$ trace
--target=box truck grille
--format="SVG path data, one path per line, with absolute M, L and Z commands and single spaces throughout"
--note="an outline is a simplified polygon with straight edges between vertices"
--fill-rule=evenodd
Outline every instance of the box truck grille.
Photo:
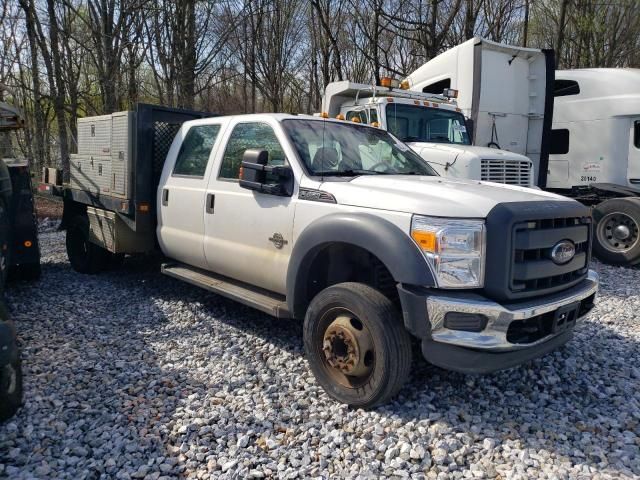
M 512 292 L 525 293 L 536 293 L 574 284 L 586 277 L 588 269 L 589 253 L 591 233 L 591 222 L 589 217 L 573 217 L 569 218 L 556 218 L 522 222 L 514 225 L 514 237 L 513 264 L 510 280 L 510 288 Z M 572 259 L 562 264 L 555 263 L 552 259 L 553 248 L 560 242 L 568 239 L 575 247 L 575 253 Z
M 530 186 L 532 171 L 530 162 L 526 161 L 521 161 L 494 159 L 481 159 L 481 180 L 512 185 L 525 186 Z

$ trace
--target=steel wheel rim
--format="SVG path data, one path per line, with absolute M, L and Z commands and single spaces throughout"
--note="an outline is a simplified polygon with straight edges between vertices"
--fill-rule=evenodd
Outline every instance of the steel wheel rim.
M 626 253 L 635 247 L 640 239 L 639 232 L 640 229 L 638 223 L 630 216 L 622 212 L 613 212 L 604 216 L 598 223 L 597 233 L 601 245 L 607 250 L 614 253 Z
M 375 365 L 376 353 L 373 338 L 367 326 L 352 312 L 343 308 L 334 308 L 324 314 L 321 320 L 321 325 L 326 325 L 323 329 L 321 342 L 319 348 L 323 366 L 332 379 L 345 388 L 358 388 L 366 383 L 372 375 Z

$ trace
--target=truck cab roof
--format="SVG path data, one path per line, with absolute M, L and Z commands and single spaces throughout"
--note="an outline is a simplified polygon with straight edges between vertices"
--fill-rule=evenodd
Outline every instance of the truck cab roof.
M 328 113 L 329 117 L 334 117 L 340 113 L 340 109 L 348 103 L 353 101 L 353 105 L 362 105 L 372 103 L 390 103 L 394 102 L 412 104 L 416 102 L 420 103 L 424 106 L 428 106 L 424 102 L 430 103 L 435 106 L 456 110 L 457 106 L 454 101 L 442 95 L 427 93 L 417 92 L 396 88 L 391 88 L 365 84 L 348 81 L 332 82 L 326 87 L 323 99 L 322 111 Z
M 246 114 L 222 116 L 211 117 L 207 117 L 200 119 L 191 120 L 184 123 L 185 126 L 203 124 L 207 124 L 214 120 L 217 122 L 223 121 L 230 122 L 237 119 L 241 119 L 247 121 L 257 121 L 274 120 L 281 123 L 284 120 L 294 119 L 321 120 L 342 124 L 346 122 L 330 118 L 322 118 L 317 116 L 305 114 L 275 113 L 256 113 L 254 114 Z
M 564 122 L 587 121 L 616 117 L 636 117 L 640 112 L 640 69 L 626 68 L 622 69 L 604 68 L 557 70 L 554 88 L 554 123 Z

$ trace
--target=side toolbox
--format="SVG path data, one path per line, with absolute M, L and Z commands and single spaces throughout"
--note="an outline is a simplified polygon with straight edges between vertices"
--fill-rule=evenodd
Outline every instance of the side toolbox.
M 131 198 L 133 143 L 135 138 L 134 131 L 135 121 L 133 112 L 120 112 L 109 115 L 78 119 L 78 154 L 71 154 L 70 171 L 70 188 L 98 195 L 105 195 L 126 200 Z
M 94 243 L 101 246 L 112 253 L 142 253 L 151 251 L 154 247 L 154 240 L 152 236 L 144 235 L 137 235 L 135 231 L 131 229 L 128 223 L 118 213 L 111 211 L 87 206 L 87 213 L 89 221 L 90 236 L 90 240 Z

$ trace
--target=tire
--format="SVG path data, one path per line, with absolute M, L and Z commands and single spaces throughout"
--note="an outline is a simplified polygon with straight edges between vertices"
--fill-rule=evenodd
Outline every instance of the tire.
M 370 408 L 386 403 L 396 395 L 408 378 L 411 366 L 412 352 L 411 337 L 404 327 L 401 316 L 390 300 L 377 290 L 361 283 L 341 283 L 322 290 L 312 301 L 305 316 L 303 332 L 305 350 L 311 369 L 320 385 L 333 399 L 354 407 Z M 355 344 L 357 348 L 348 349 Z M 356 351 L 355 355 L 348 353 Z
M 11 241 L 11 227 L 9 221 L 9 213 L 4 198 L 0 198 L 0 291 L 4 292 L 4 290 L 8 277 L 11 258 L 9 254 L 10 250 L 9 246 Z
M 5 292 L 5 287 L 7 283 L 9 271 L 10 269 L 8 264 L 9 260 L 5 250 L 3 249 L 0 243 L 0 292 Z
M 67 228 L 66 239 L 66 244 L 67 254 L 72 267 L 75 271 L 85 274 L 96 274 L 104 271 L 107 265 L 109 257 L 109 252 L 105 249 L 89 241 L 89 223 L 88 218 L 84 215 L 77 215 L 71 219 Z
M 595 221 L 593 251 L 596 257 L 607 263 L 622 266 L 628 266 L 640 263 L 640 199 L 632 198 L 617 198 L 603 201 L 593 209 L 593 216 Z
M 0 422 L 12 417 L 20 407 L 22 403 L 23 388 L 21 362 L 19 358 L 10 364 L 0 366 Z
M 41 265 L 38 263 L 34 263 L 30 264 L 23 264 L 12 267 L 11 272 L 11 277 L 13 280 L 24 281 L 34 281 L 39 279 L 41 275 Z

